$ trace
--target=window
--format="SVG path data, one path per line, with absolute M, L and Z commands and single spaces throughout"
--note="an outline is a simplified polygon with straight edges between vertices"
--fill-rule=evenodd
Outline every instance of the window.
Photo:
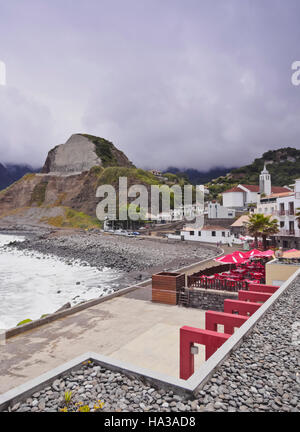
M 201 236 L 201 231 L 198 231 L 198 236 Z
M 212 231 L 211 235 L 212 233 L 212 237 L 213 235 L 215 238 L 216 234 L 216 231 Z
M 289 202 L 289 215 L 294 215 L 294 202 Z
M 285 223 L 282 221 L 280 223 L 280 228 L 284 228 Z
M 222 236 L 225 237 L 225 232 L 222 232 Z
M 194 231 L 190 231 L 189 233 L 192 237 L 194 235 Z
M 280 203 L 280 215 L 284 215 L 284 203 Z

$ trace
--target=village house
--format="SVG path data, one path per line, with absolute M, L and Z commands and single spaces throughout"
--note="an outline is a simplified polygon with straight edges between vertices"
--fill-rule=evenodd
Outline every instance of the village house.
M 215 202 L 209 202 L 207 206 L 207 215 L 209 219 L 230 219 L 234 218 L 236 213 L 235 209 L 230 209 L 226 207 L 220 205 L 219 203 Z
M 242 215 L 231 224 L 230 228 L 231 230 L 231 234 L 237 239 L 241 237 L 239 236 L 243 236 L 243 237 L 247 235 L 247 231 L 246 224 L 249 220 L 249 216 L 247 214 L 243 214 L 245 215 Z
M 230 231 L 230 229 L 219 226 L 205 226 L 201 228 L 196 228 L 187 226 L 181 230 L 181 235 L 185 240 L 198 241 L 212 243 L 232 243 L 232 237 Z
M 275 235 L 276 242 L 276 246 L 287 248 L 293 248 L 300 249 L 300 233 L 299 222 L 296 215 L 297 212 L 300 207 L 300 178 L 295 181 L 294 191 L 292 193 L 281 196 L 277 198 L 277 206 L 276 217 L 279 221 L 279 226 L 280 230 L 278 234 Z
M 290 192 L 289 188 L 285 187 L 271 186 L 271 176 L 265 166 L 261 172 L 259 181 L 259 185 L 254 185 L 240 184 L 230 189 L 223 192 L 222 195 L 223 206 L 228 208 L 245 209 L 251 204 L 257 204 L 259 194 L 268 196 L 272 193 L 274 194 L 281 193 Z
M 169 234 L 167 238 L 174 239 L 190 241 L 195 241 L 209 243 L 231 244 L 235 243 L 240 244 L 243 242 L 240 240 L 235 238 L 231 233 L 230 228 L 226 228 L 221 226 L 207 225 L 200 227 L 196 227 L 191 225 L 183 228 L 179 233 L 173 234 Z
M 296 179 L 294 187 L 294 190 L 289 190 L 288 192 L 272 193 L 269 195 L 261 197 L 258 201 L 255 213 L 259 213 L 268 216 L 270 215 L 278 220 L 279 229 L 280 231 L 272 237 L 273 245 L 277 247 L 290 248 L 295 248 L 300 247 L 300 231 L 296 214 L 298 208 L 300 208 L 300 179 Z

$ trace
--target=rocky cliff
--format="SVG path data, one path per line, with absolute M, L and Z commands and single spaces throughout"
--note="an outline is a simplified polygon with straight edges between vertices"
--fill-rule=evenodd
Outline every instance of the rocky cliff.
M 93 166 L 100 166 L 104 167 L 111 166 L 133 167 L 133 165 L 122 151 L 118 150 L 111 142 L 102 138 L 91 135 L 83 134 L 73 134 L 67 141 L 65 144 L 58 145 L 49 151 L 47 158 L 41 172 L 44 173 L 62 174 L 71 173 L 79 173 L 90 170 Z
M 128 187 L 134 184 L 142 184 L 146 186 L 149 192 L 149 198 L 151 184 L 161 184 L 161 180 L 151 173 L 135 167 L 128 159 L 124 153 L 119 150 L 107 140 L 89 135 L 75 134 L 64 144 L 54 148 L 49 153 L 41 173 L 30 173 L 0 192 L 0 219 L 7 224 L 17 224 L 21 225 L 43 223 L 63 227 L 90 227 L 99 225 L 99 221 L 95 219 L 96 208 L 99 200 L 96 196 L 97 187 L 106 184 L 114 185 L 117 192 L 118 188 L 119 177 L 128 177 Z M 182 180 L 173 175 L 172 184 Z

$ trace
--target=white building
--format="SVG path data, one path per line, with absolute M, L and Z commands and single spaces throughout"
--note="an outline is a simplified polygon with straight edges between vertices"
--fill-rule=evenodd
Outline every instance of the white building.
M 231 237 L 230 230 L 222 227 L 216 226 L 204 226 L 204 227 L 196 229 L 192 227 L 185 227 L 181 232 L 181 236 L 183 236 L 185 240 L 197 241 L 213 243 L 218 243 L 216 242 L 225 243 L 231 243 L 232 241 Z
M 207 214 L 209 219 L 227 219 L 234 218 L 235 216 L 235 209 L 230 209 L 226 207 L 222 206 L 218 203 L 214 202 L 209 202 L 207 208 Z
M 242 242 L 241 240 L 237 239 L 230 233 L 230 229 L 219 226 L 210 226 L 208 225 L 201 228 L 196 228 L 192 226 L 188 226 L 182 229 L 179 235 L 174 235 L 172 234 L 168 235 L 168 238 L 173 239 L 178 239 L 189 241 L 197 241 L 201 242 L 212 243 L 231 244 L 236 243 L 241 244 Z
M 277 219 L 280 231 L 274 236 L 272 236 L 275 240 L 274 246 L 288 248 L 293 248 L 295 247 L 300 248 L 300 231 L 296 217 L 297 208 L 300 208 L 300 179 L 297 179 L 294 186 L 294 191 L 290 190 L 288 192 L 272 193 L 259 199 L 254 213 L 264 214 L 266 216 L 270 216 Z
M 196 204 L 188 204 L 182 205 L 176 209 L 172 210 L 172 219 L 175 220 L 181 220 L 185 218 L 183 217 L 191 218 L 189 219 L 194 218 L 203 214 L 203 207 L 202 203 L 198 204 L 194 203 Z
M 293 195 L 293 191 L 288 191 L 290 192 L 277 193 L 273 193 L 269 195 L 261 197 L 259 196 L 257 204 L 257 208 L 253 212 L 256 213 L 262 214 L 266 216 L 272 216 L 276 218 L 277 218 L 278 214 L 278 204 L 277 202 L 279 198 L 286 197 Z
M 183 220 L 186 218 L 189 220 L 203 215 L 203 208 L 202 204 L 187 204 L 183 205 L 177 207 L 179 208 L 165 212 L 157 213 L 156 215 L 150 212 L 146 212 L 146 217 L 147 219 L 159 222 L 162 221 L 166 221 L 170 222 L 174 221 Z
M 300 178 L 295 181 L 294 191 L 284 196 L 277 197 L 277 206 L 276 217 L 279 221 L 279 225 L 280 231 L 276 236 L 277 244 L 285 248 L 291 248 L 295 247 L 300 249 L 300 230 L 296 214 L 299 210 L 300 206 Z
M 222 195 L 223 206 L 229 208 L 237 208 L 242 209 L 246 208 L 249 204 L 257 202 L 257 195 L 259 191 L 259 187 L 255 185 L 248 185 L 241 184 L 223 192 Z
M 223 202 L 223 207 L 234 208 L 238 208 L 242 209 L 246 208 L 250 204 L 256 204 L 258 200 L 258 194 L 270 195 L 271 194 L 289 192 L 290 190 L 285 187 L 279 187 L 271 185 L 271 175 L 267 170 L 265 165 L 260 175 L 259 185 L 253 185 L 241 184 L 223 192 L 222 194 Z

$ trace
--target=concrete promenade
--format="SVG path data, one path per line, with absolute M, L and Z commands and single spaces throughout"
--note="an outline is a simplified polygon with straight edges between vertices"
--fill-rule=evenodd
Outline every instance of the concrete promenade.
M 0 347 L 0 394 L 5 392 L 53 368 L 86 352 L 91 351 L 169 375 L 179 378 L 179 328 L 183 325 L 190 325 L 204 328 L 204 312 L 200 310 L 159 304 L 155 304 L 149 301 L 128 298 L 121 296 L 95 306 L 24 333 L 7 340 L 6 345 Z M 204 353 L 198 360 L 204 361 Z
M 5 392 L 87 351 L 92 351 L 175 377 L 179 377 L 179 328 L 183 325 L 189 325 L 204 328 L 204 312 L 196 309 L 186 309 L 182 307 L 151 303 L 151 284 L 145 287 L 138 288 L 130 293 L 107 301 L 23 333 L 8 339 L 5 345 L 0 346 L 0 394 Z M 204 263 L 192 266 L 185 274 L 190 274 L 203 268 L 218 264 L 211 260 Z M 198 357 L 198 367 L 204 360 L 204 351 Z M 229 248 L 224 246 L 225 253 L 229 252 Z

